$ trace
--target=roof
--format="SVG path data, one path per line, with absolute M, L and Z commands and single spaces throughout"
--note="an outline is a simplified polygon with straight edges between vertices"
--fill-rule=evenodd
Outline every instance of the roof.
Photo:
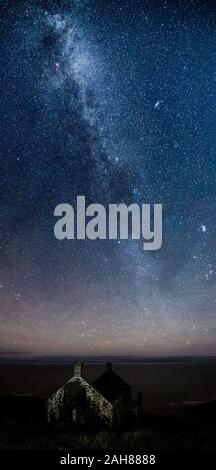
M 112 402 L 116 400 L 121 397 L 124 398 L 131 398 L 131 386 L 115 373 L 112 369 L 111 364 L 108 364 L 105 372 L 98 378 L 92 384 L 96 390 L 98 390 L 108 401 Z

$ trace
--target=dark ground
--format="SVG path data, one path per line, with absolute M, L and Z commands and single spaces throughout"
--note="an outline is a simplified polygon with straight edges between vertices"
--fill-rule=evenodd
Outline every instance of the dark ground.
M 73 374 L 73 366 L 52 364 L 46 365 L 16 365 L 0 364 L 0 392 L 1 396 L 0 405 L 1 414 L 0 431 L 0 449 L 86 449 L 100 449 L 119 450 L 131 448 L 184 449 L 216 449 L 216 434 L 215 430 L 216 414 L 216 364 L 204 364 L 113 364 L 114 371 L 127 381 L 133 387 L 134 397 L 140 389 L 143 393 L 143 407 L 144 411 L 142 424 L 135 429 L 129 427 L 111 432 L 106 429 L 87 428 L 74 430 L 70 427 L 50 426 L 44 424 L 42 418 L 44 399 L 60 387 Z M 104 365 L 89 365 L 85 366 L 83 375 L 91 382 L 104 371 Z

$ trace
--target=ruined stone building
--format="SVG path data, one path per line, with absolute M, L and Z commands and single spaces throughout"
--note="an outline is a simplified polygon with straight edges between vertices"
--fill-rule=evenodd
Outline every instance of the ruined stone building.
M 82 376 L 83 363 L 79 362 L 74 364 L 74 374 L 66 383 L 48 398 L 47 403 L 47 419 L 49 422 L 54 421 L 68 421 L 74 424 L 103 424 L 111 426 L 120 425 L 129 420 L 137 424 L 139 420 L 142 410 L 142 397 L 139 393 L 137 400 L 132 401 L 132 395 L 131 386 L 127 383 L 113 371 L 111 363 L 107 363 L 105 372 L 91 384 Z

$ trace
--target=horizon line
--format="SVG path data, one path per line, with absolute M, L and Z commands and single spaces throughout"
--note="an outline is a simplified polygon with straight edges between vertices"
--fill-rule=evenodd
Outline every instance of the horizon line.
M 20 355 L 15 353 L 13 354 L 4 354 L 0 355 L 0 364 L 19 364 L 24 363 L 33 364 L 37 363 L 50 364 L 54 363 L 59 364 L 67 364 L 81 360 L 87 363 L 103 363 L 109 361 L 117 363 L 121 362 L 128 363 L 138 363 L 175 362 L 191 362 L 189 361 L 198 362 L 198 361 L 205 362 L 212 362 L 216 361 L 216 355 L 178 355 L 156 356 L 144 356 L 110 355 L 97 356 L 75 355 L 67 355 L 57 356 L 44 355 L 40 356 L 36 355 L 26 355 L 24 354 Z

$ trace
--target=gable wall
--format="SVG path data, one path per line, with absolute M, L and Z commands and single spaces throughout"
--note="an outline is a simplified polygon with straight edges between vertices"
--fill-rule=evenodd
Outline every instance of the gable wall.
M 74 376 L 66 383 L 78 383 L 82 386 L 86 393 L 86 397 L 90 408 L 92 407 L 96 413 L 102 420 L 108 424 L 111 424 L 113 420 L 113 407 L 111 403 L 107 400 L 89 384 L 81 377 Z M 64 405 L 64 393 L 65 385 L 62 387 L 48 399 L 47 406 L 47 421 L 59 420 L 63 417 Z

